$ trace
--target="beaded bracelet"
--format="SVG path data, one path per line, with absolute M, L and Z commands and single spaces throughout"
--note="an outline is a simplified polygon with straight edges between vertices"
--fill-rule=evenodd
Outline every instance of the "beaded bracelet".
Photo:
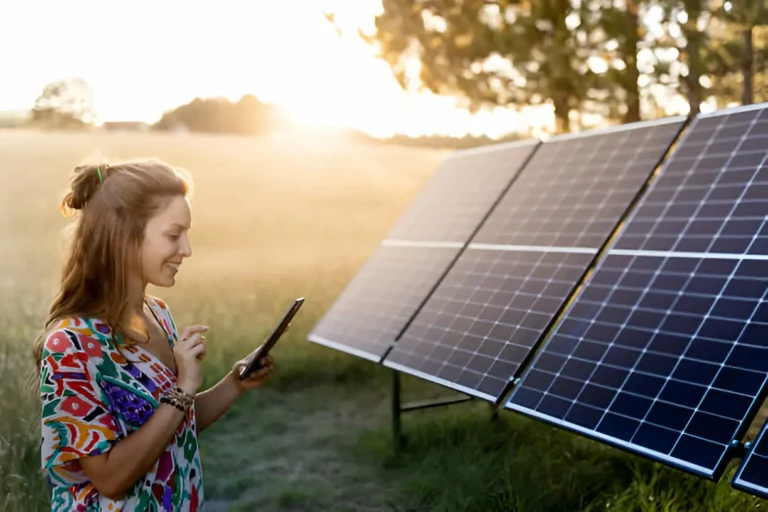
M 178 386 L 174 386 L 161 396 L 160 401 L 162 403 L 166 403 L 175 407 L 182 412 L 186 412 L 186 410 L 194 404 L 194 397 L 180 389 Z

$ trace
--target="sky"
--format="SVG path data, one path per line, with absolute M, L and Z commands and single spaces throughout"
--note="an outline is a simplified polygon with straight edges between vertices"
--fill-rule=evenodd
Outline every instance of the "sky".
M 456 107 L 450 98 L 404 92 L 385 63 L 356 34 L 357 27 L 372 34 L 375 15 L 381 10 L 381 0 L 223 0 L 194 2 L 174 0 L 118 2 L 114 0 L 7 0 L 0 2 L 0 111 L 30 109 L 45 84 L 66 77 L 83 77 L 94 89 L 99 121 L 157 121 L 163 112 L 199 97 L 223 96 L 236 101 L 245 93 L 286 107 L 296 122 L 309 126 L 352 127 L 383 138 L 398 133 L 414 136 L 429 134 L 460 136 L 468 134 L 497 137 L 511 131 L 530 129 L 535 135 L 554 126 L 550 107 L 529 108 L 520 114 L 504 109 L 473 115 Z M 341 39 L 322 14 L 325 9 L 334 11 L 345 36 Z

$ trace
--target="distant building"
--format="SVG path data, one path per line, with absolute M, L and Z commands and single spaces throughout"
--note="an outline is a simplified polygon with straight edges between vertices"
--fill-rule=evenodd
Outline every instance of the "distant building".
M 103 129 L 107 131 L 122 131 L 141 132 L 145 132 L 149 131 L 150 127 L 148 123 L 137 121 L 114 121 L 110 122 L 103 122 Z

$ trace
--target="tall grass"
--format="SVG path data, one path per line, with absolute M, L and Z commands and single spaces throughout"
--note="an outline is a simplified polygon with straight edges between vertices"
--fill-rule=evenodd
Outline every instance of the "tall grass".
M 200 322 L 211 326 L 205 385 L 211 385 L 260 342 L 295 296 L 308 298 L 286 339 L 276 346 L 277 372 L 266 388 L 248 396 L 200 438 L 210 510 L 295 510 L 628 511 L 749 511 L 766 504 L 729 488 L 727 479 L 716 485 L 507 412 L 492 422 L 486 407 L 473 403 L 409 414 L 403 419 L 408 443 L 403 453 L 393 453 L 388 420 L 388 371 L 365 361 L 306 342 L 306 334 L 345 286 L 445 155 L 439 151 L 341 144 L 330 141 L 272 142 L 247 138 L 204 136 L 42 134 L 0 133 L 0 299 L 0 510 L 19 511 L 45 510 L 49 492 L 39 474 L 39 403 L 28 378 L 32 371 L 31 346 L 58 278 L 63 221 L 56 208 L 69 171 L 89 155 L 110 157 L 156 156 L 190 169 L 197 185 L 193 205 L 193 257 L 183 265 L 174 288 L 149 290 L 168 300 L 179 326 Z M 405 398 L 431 396 L 445 392 L 423 381 L 403 377 Z

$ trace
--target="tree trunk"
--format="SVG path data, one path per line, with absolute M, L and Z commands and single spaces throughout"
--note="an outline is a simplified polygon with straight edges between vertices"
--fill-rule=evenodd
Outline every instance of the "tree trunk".
M 754 60 L 753 27 L 749 27 L 744 33 L 745 50 L 742 65 L 743 84 L 742 105 L 748 105 L 754 103 L 754 95 L 753 91 L 754 81 L 753 64 Z
M 637 65 L 637 61 L 638 47 L 640 39 L 640 24 L 638 7 L 635 1 L 629 1 L 627 10 L 628 26 L 631 27 L 627 35 L 626 44 L 624 50 L 624 57 L 626 68 L 626 81 L 625 85 L 627 110 L 624 116 L 624 122 L 628 123 L 640 121 L 641 117 L 640 108 L 640 96 L 638 83 L 640 74 Z
M 561 96 L 559 97 L 555 96 L 553 100 L 555 112 L 556 129 L 556 133 L 560 134 L 565 133 L 569 133 L 571 130 L 570 118 L 569 116 L 570 112 L 569 103 L 567 99 Z
M 700 79 L 702 75 L 702 70 L 704 66 L 701 54 L 701 35 L 694 33 L 687 36 L 688 42 L 687 50 L 688 54 L 688 73 L 685 80 L 690 111 L 691 116 L 699 114 L 703 96 L 703 88 L 700 83 Z

